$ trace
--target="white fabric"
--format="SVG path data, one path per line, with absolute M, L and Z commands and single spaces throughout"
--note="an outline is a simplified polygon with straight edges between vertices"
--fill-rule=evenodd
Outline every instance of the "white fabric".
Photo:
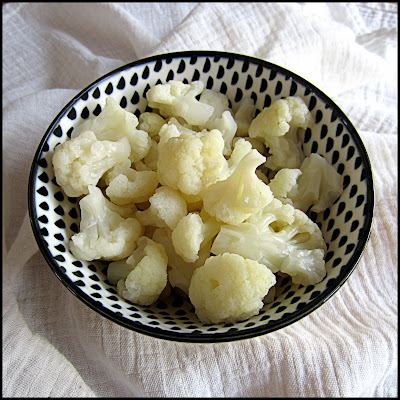
M 396 397 L 398 393 L 397 285 L 398 139 L 397 110 L 397 4 L 387 3 L 65 3 L 10 3 L 3 5 L 3 367 L 2 395 L 6 397 Z M 195 49 L 210 49 L 240 53 L 265 59 L 289 69 L 315 84 L 336 102 L 355 125 L 369 153 L 374 173 L 376 206 L 371 238 L 357 269 L 335 296 L 309 316 L 286 328 L 265 336 L 243 341 L 211 345 L 181 344 L 146 337 L 112 323 L 88 308 L 65 289 L 53 274 L 38 251 L 27 216 L 27 180 L 35 150 L 46 129 L 60 109 L 80 90 L 99 77 L 115 68 L 144 57 L 160 53 Z

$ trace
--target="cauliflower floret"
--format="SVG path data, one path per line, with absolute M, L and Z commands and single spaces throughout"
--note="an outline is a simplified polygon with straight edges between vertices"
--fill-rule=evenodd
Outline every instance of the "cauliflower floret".
M 123 205 L 131 203 L 139 203 L 147 201 L 154 193 L 159 184 L 157 174 L 155 171 L 137 171 L 132 168 L 128 168 L 110 179 L 106 192 L 107 195 L 114 204 Z
M 233 149 L 231 154 L 228 160 L 229 175 L 231 175 L 236 168 L 242 158 L 252 150 L 252 146 L 250 142 L 245 140 L 244 138 L 240 138 L 236 141 L 235 141 Z
M 237 125 L 230 111 L 224 111 L 221 117 L 215 120 L 214 124 L 212 129 L 216 129 L 220 131 L 224 140 L 224 145 L 223 154 L 227 156 L 231 154 L 232 150 L 232 142 L 236 132 Z
M 190 133 L 180 133 L 177 127 L 173 124 L 168 124 L 163 127 L 160 132 L 160 141 L 158 145 L 158 154 L 157 171 L 160 183 L 186 194 L 195 195 L 202 193 L 208 186 L 220 179 L 225 177 L 227 172 L 227 162 L 222 152 L 224 147 L 224 142 L 221 133 L 217 130 L 213 130 L 198 137 Z
M 119 275 L 123 277 L 117 281 L 117 291 L 120 296 L 136 304 L 147 306 L 155 302 L 159 297 L 167 285 L 167 255 L 163 246 L 144 236 L 137 240 L 138 247 L 134 250 L 132 254 L 125 262 L 127 267 L 111 263 L 108 268 L 112 270 L 107 274 L 116 280 Z M 128 271 L 126 278 L 122 276 Z M 111 271 L 116 268 L 121 271 Z
M 240 103 L 239 107 L 236 112 L 234 116 L 237 126 L 236 136 L 242 137 L 248 135 L 248 130 L 252 121 L 254 117 L 256 108 L 255 108 L 253 100 L 249 97 L 245 97 Z
M 283 168 L 277 172 L 272 180 L 270 181 L 269 186 L 275 197 L 281 201 L 285 204 L 289 204 L 293 205 L 293 201 L 288 197 L 288 193 L 292 191 L 297 189 L 297 179 L 302 173 L 300 169 L 293 169 Z
M 145 166 L 154 171 L 157 171 L 158 153 L 158 142 L 152 139 L 151 144 L 149 151 L 143 160 Z
M 203 266 L 194 271 L 189 288 L 189 296 L 198 317 L 203 324 L 233 323 L 247 319 L 252 316 L 258 314 L 263 305 L 263 299 L 267 294 L 270 288 L 275 285 L 276 279 L 273 273 L 265 266 L 253 260 L 244 258 L 236 254 L 226 253 L 208 258 Z
M 148 152 L 151 144 L 151 139 L 147 132 L 137 129 L 138 121 L 137 117 L 132 113 L 128 112 L 121 107 L 112 97 L 108 97 L 104 108 L 99 115 L 91 119 L 85 121 L 73 130 L 71 138 L 77 137 L 82 133 L 87 130 L 94 132 L 98 140 L 105 140 L 116 141 L 122 138 L 128 138 L 130 146 L 130 156 L 131 162 L 135 162 L 144 158 Z
M 160 140 L 158 135 L 161 128 L 166 122 L 159 114 L 152 112 L 145 112 L 139 115 L 139 120 L 138 129 L 142 130 L 148 133 L 152 139 L 157 142 Z
M 204 125 L 199 127 L 201 129 L 206 129 L 211 130 L 214 128 L 214 124 L 217 119 L 221 118 L 222 114 L 227 111 L 229 112 L 229 101 L 226 95 L 209 89 L 204 89 L 200 96 L 199 101 L 213 107 L 213 112 L 212 114 Z
M 155 190 L 155 192 L 149 199 L 150 207 L 142 211 L 137 211 L 135 215 L 143 226 L 151 225 L 159 227 L 167 227 L 171 229 L 175 228 L 181 218 L 187 215 L 187 205 L 181 194 L 177 191 L 165 186 L 161 186 Z
M 213 106 L 198 101 L 196 98 L 204 89 L 204 83 L 200 81 L 196 81 L 192 83 L 188 84 L 178 81 L 171 80 L 167 83 L 154 86 L 147 91 L 146 96 L 148 102 L 148 106 L 159 110 L 160 114 L 165 117 L 183 117 L 189 124 L 197 126 L 205 124 L 211 116 L 214 110 Z
M 313 152 L 310 156 L 305 158 L 300 168 L 302 174 L 298 177 L 296 186 L 288 193 L 288 197 L 292 200 L 295 207 L 305 212 L 311 206 L 311 211 L 318 213 L 331 206 L 343 191 L 343 176 L 338 173 L 323 157 Z
M 321 281 L 326 274 L 325 264 L 323 260 L 326 249 L 326 245 L 319 227 L 303 212 L 288 204 L 284 205 L 279 200 L 274 198 L 265 208 L 258 213 L 251 215 L 247 221 L 235 226 L 223 225 L 213 243 L 211 250 L 212 254 L 221 254 L 227 252 L 239 254 L 243 257 L 252 259 L 269 267 L 274 273 L 279 271 L 284 272 L 292 276 L 293 282 L 305 285 L 315 284 Z
M 304 101 L 299 97 L 289 97 L 275 101 L 270 107 L 264 109 L 260 113 L 251 123 L 248 132 L 250 137 L 263 139 L 265 145 L 269 150 L 270 155 L 266 162 L 266 166 L 272 170 L 278 170 L 282 168 L 299 168 L 304 159 L 304 155 L 297 134 L 299 128 L 306 129 L 308 125 L 311 115 Z
M 93 132 L 87 131 L 82 133 L 79 137 L 69 140 L 59 145 L 55 148 L 52 160 L 56 180 L 67 196 L 72 197 L 77 197 L 89 193 L 88 186 L 97 184 L 104 173 L 111 168 L 127 159 L 130 153 L 130 146 L 127 138 L 123 138 L 116 142 L 105 140 L 98 140 Z
M 200 249 L 200 247 L 212 240 L 216 236 L 220 229 L 221 223 L 215 220 L 215 218 L 210 218 L 204 223 L 199 213 L 189 213 L 179 221 L 172 233 L 172 240 L 175 251 L 179 255 L 187 262 L 195 262 L 199 257 L 198 253 Z
M 122 207 L 115 205 L 105 198 L 100 189 L 91 185 L 88 188 L 89 194 L 82 198 L 79 204 L 81 212 L 80 232 L 71 237 L 70 246 L 71 251 L 77 259 L 91 261 L 95 259 L 114 260 L 120 260 L 130 255 L 136 247 L 136 242 L 143 233 L 143 229 L 138 220 L 132 217 L 126 217 L 127 208 Z
M 184 294 L 188 295 L 191 279 L 194 271 L 205 263 L 206 259 L 210 257 L 211 240 L 202 246 L 201 245 L 198 255 L 198 259 L 192 263 L 185 262 L 176 252 L 172 240 L 172 231 L 168 228 L 157 228 L 154 232 L 152 238 L 155 241 L 162 244 L 166 251 L 168 258 L 168 277 L 170 284 L 173 288 L 177 288 Z
M 255 171 L 256 167 L 264 162 L 266 158 L 257 151 L 253 149 L 242 158 L 239 162 L 233 173 L 226 179 L 218 182 L 208 187 L 203 199 L 204 208 L 210 215 L 215 216 L 217 220 L 222 221 L 228 224 L 236 225 L 242 222 L 252 214 L 256 213 L 265 207 L 272 199 L 273 195 L 269 187 L 256 176 Z

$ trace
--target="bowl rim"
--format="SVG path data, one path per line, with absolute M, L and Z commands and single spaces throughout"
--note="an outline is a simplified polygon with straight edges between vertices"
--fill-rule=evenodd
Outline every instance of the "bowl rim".
M 76 94 L 62 109 L 52 121 L 40 141 L 33 158 L 29 175 L 28 186 L 28 209 L 31 228 L 40 251 L 55 275 L 70 292 L 94 311 L 123 327 L 141 334 L 155 338 L 171 341 L 193 343 L 215 343 L 237 341 L 258 337 L 284 328 L 305 317 L 321 306 L 335 294 L 348 279 L 358 264 L 370 239 L 374 211 L 374 192 L 373 173 L 367 152 L 359 134 L 348 118 L 335 102 L 322 91 L 305 79 L 293 72 L 283 67 L 262 59 L 238 53 L 212 50 L 191 50 L 158 54 L 143 58 L 123 65 L 101 76 Z M 184 58 L 190 57 L 206 57 L 235 59 L 255 64 L 280 73 L 291 78 L 309 90 L 334 110 L 341 122 L 347 129 L 359 152 L 365 168 L 367 188 L 363 230 L 348 262 L 344 272 L 339 274 L 335 279 L 338 283 L 335 287 L 327 288 L 301 309 L 290 313 L 288 317 L 274 321 L 262 326 L 240 330 L 233 328 L 223 333 L 188 333 L 176 331 L 166 331 L 160 328 L 135 322 L 113 312 L 85 293 L 64 274 L 50 252 L 40 232 L 36 210 L 36 188 L 35 183 L 38 167 L 39 158 L 48 139 L 62 118 L 72 106 L 94 87 L 121 72 L 136 66 L 144 65 L 158 60 Z

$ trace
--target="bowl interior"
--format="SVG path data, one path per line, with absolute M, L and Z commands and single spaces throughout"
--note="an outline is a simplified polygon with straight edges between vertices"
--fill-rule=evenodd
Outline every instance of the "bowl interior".
M 176 53 L 156 56 L 124 66 L 102 77 L 76 96 L 57 116 L 42 139 L 32 165 L 29 190 L 29 208 L 32 225 L 40 250 L 55 274 L 68 289 L 90 307 L 104 316 L 129 329 L 155 337 L 171 340 L 195 342 L 209 342 L 228 341 L 249 338 L 277 330 L 294 322 L 308 314 L 325 302 L 348 278 L 361 256 L 369 236 L 373 210 L 373 192 L 371 168 L 365 149 L 355 129 L 345 115 L 325 94 L 300 77 L 280 67 L 261 60 L 234 54 L 209 51 Z M 189 301 L 177 295 L 158 301 L 150 307 L 140 307 L 120 298 L 115 289 L 107 280 L 107 263 L 99 261 L 91 262 L 77 260 L 69 251 L 69 238 L 79 230 L 79 208 L 77 199 L 67 197 L 55 181 L 52 165 L 52 157 L 55 146 L 69 139 L 74 128 L 85 120 L 98 115 L 103 108 L 107 97 L 111 96 L 126 110 L 137 114 L 152 110 L 147 107 L 146 91 L 152 86 L 171 80 L 180 80 L 186 83 L 201 79 L 207 88 L 226 94 L 234 112 L 244 97 L 252 97 L 258 112 L 279 98 L 298 95 L 303 98 L 312 114 L 313 125 L 302 134 L 304 154 L 317 153 L 326 158 L 344 178 L 344 191 L 332 207 L 319 214 L 311 213 L 310 217 L 319 225 L 327 244 L 326 264 L 327 276 L 321 283 L 307 287 L 293 284 L 287 276 L 278 278 L 276 300 L 264 306 L 259 315 L 235 324 L 201 325 Z

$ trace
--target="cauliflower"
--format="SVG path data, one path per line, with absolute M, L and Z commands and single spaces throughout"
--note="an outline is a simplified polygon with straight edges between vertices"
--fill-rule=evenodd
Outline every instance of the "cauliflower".
M 159 297 L 167 285 L 167 255 L 163 246 L 144 236 L 137 240 L 137 247 L 126 261 L 109 265 L 108 277 L 114 281 L 119 278 L 117 285 L 117 291 L 120 296 L 136 304 L 147 306 L 155 302 Z
M 189 297 L 198 317 L 203 324 L 233 323 L 247 319 L 252 316 L 258 314 L 263 305 L 263 299 L 267 294 L 270 288 L 275 285 L 276 279 L 273 273 L 265 266 L 253 260 L 244 258 L 236 254 L 226 253 L 208 258 L 203 266 L 196 269 L 193 274 L 189 289 Z
M 143 160 L 145 166 L 154 171 L 157 171 L 158 153 L 158 142 L 152 139 L 151 141 L 151 145 L 149 151 Z
M 239 138 L 234 144 L 232 152 L 228 160 L 227 160 L 229 171 L 229 175 L 231 175 L 243 157 L 252 150 L 252 146 L 251 143 L 243 138 Z
M 93 132 L 87 131 L 82 133 L 79 137 L 69 140 L 59 145 L 55 148 L 52 160 L 56 180 L 67 196 L 72 197 L 78 197 L 89 193 L 88 188 L 89 185 L 97 185 L 100 179 L 106 171 L 127 159 L 130 153 L 130 146 L 127 138 L 122 138 L 118 141 L 114 142 L 106 140 L 98 140 Z
M 287 195 L 292 200 L 295 207 L 305 212 L 311 207 L 311 211 L 318 213 L 333 205 L 334 201 L 340 196 L 343 191 L 343 176 L 338 173 L 323 157 L 313 152 L 309 157 L 305 158 L 300 167 L 301 175 L 297 178 L 297 183 Z
M 230 111 L 224 111 L 221 117 L 215 120 L 214 124 L 212 129 L 216 129 L 220 131 L 222 135 L 224 141 L 224 145 L 223 154 L 227 156 L 231 154 L 232 150 L 232 142 L 236 132 L 237 125 Z
M 198 253 L 200 249 L 200 247 L 212 240 L 216 235 L 220 229 L 221 223 L 217 222 L 214 218 L 210 218 L 204 223 L 199 213 L 189 213 L 179 221 L 177 225 L 173 231 L 171 236 L 174 248 L 177 254 L 181 256 L 185 262 L 195 262 L 199 257 Z
M 170 80 L 169 83 L 156 85 L 148 90 L 146 94 L 148 102 L 148 106 L 159 110 L 160 114 L 164 117 L 169 117 L 171 116 L 184 118 L 187 123 L 197 126 L 205 124 L 213 113 L 214 107 L 207 104 L 196 99 L 197 95 L 201 94 L 204 88 L 204 83 L 200 81 L 196 81 L 192 83 L 188 84 L 178 81 Z
M 147 132 L 136 129 L 139 122 L 136 116 L 132 113 L 125 111 L 112 97 L 108 97 L 103 111 L 97 116 L 91 119 L 85 121 L 73 130 L 71 138 L 77 137 L 82 133 L 88 130 L 94 132 L 98 140 L 104 140 L 117 141 L 122 138 L 128 138 L 130 146 L 130 156 L 131 162 L 135 162 L 144 158 L 150 149 L 151 139 Z
M 326 274 L 325 265 L 323 258 L 326 250 L 326 245 L 319 227 L 303 212 L 288 204 L 284 204 L 275 198 L 265 208 L 258 213 L 252 215 L 247 221 L 235 226 L 223 225 L 213 243 L 211 250 L 212 254 L 221 254 L 227 252 L 239 254 L 243 257 L 252 259 L 265 265 L 274 273 L 280 271 L 289 274 L 295 283 L 300 283 L 304 285 L 315 284 L 321 281 Z
M 236 136 L 243 137 L 248 135 L 248 130 L 253 119 L 255 114 L 255 108 L 253 100 L 249 97 L 245 97 L 240 103 L 238 108 L 234 116 L 237 126 Z
M 286 204 L 287 203 L 293 205 L 293 201 L 288 197 L 288 193 L 293 191 L 297 189 L 297 179 L 303 172 L 299 169 L 295 169 L 283 168 L 276 173 L 273 179 L 269 182 L 269 186 L 275 198 L 279 199 L 282 203 Z
M 96 259 L 113 260 L 120 260 L 130 255 L 136 247 L 136 242 L 143 233 L 143 228 L 136 218 L 127 216 L 127 212 L 128 208 L 121 207 L 112 203 L 104 197 L 100 189 L 96 186 L 88 185 L 89 194 L 82 198 L 79 203 L 81 214 L 80 231 L 71 237 L 70 246 L 71 251 L 77 259 L 91 261 Z
M 142 211 L 137 211 L 135 215 L 143 226 L 150 225 L 161 227 L 167 227 L 171 229 L 175 228 L 181 218 L 187 214 L 187 205 L 181 194 L 177 191 L 165 186 L 161 186 L 155 190 L 155 192 L 149 199 L 150 207 Z
M 188 295 L 191 279 L 194 271 L 205 263 L 206 259 L 210 257 L 211 240 L 209 241 L 202 246 L 199 251 L 197 260 L 195 262 L 189 263 L 185 261 L 176 252 L 172 240 L 172 231 L 168 228 L 157 228 L 154 232 L 152 238 L 155 241 L 163 245 L 166 251 L 168 258 L 168 278 L 171 286 L 176 289 L 180 290 L 184 294 Z
M 217 130 L 213 130 L 198 137 L 190 133 L 180 133 L 175 124 L 168 124 L 163 127 L 160 132 L 160 141 L 158 145 L 158 154 L 157 171 L 159 180 L 161 184 L 189 195 L 194 195 L 202 193 L 208 186 L 220 179 L 225 177 L 227 172 L 227 162 L 222 152 L 224 147 L 224 142 L 221 133 Z
M 289 97 L 275 101 L 270 107 L 264 109 L 260 113 L 251 123 L 248 132 L 250 137 L 263 139 L 265 146 L 268 148 L 271 155 L 266 162 L 266 166 L 272 170 L 276 171 L 282 168 L 299 168 L 304 159 L 304 155 L 297 134 L 299 128 L 306 129 L 308 125 L 311 115 L 304 101 L 299 97 Z
M 215 216 L 217 220 L 230 224 L 236 225 L 242 222 L 252 214 L 256 213 L 262 209 L 272 200 L 273 196 L 269 187 L 256 176 L 255 171 L 256 167 L 265 161 L 265 157 L 253 149 L 242 158 L 239 162 L 233 173 L 226 179 L 218 182 L 208 187 L 203 199 L 204 208 L 211 216 Z
M 209 89 L 204 89 L 200 96 L 199 101 L 213 107 L 213 112 L 207 121 L 203 125 L 198 128 L 202 129 L 206 129 L 211 130 L 214 128 L 214 124 L 217 119 L 221 118 L 222 114 L 227 111 L 229 112 L 229 101 L 226 95 Z
M 132 168 L 128 168 L 111 179 L 106 190 L 106 194 L 112 202 L 118 205 L 124 205 L 132 202 L 139 203 L 147 201 L 154 193 L 159 184 L 157 174 L 155 171 L 137 171 Z
M 152 139 L 158 142 L 159 138 L 158 134 L 161 128 L 166 122 L 159 114 L 152 112 L 145 112 L 139 115 L 139 120 L 138 129 L 142 130 L 148 133 Z

